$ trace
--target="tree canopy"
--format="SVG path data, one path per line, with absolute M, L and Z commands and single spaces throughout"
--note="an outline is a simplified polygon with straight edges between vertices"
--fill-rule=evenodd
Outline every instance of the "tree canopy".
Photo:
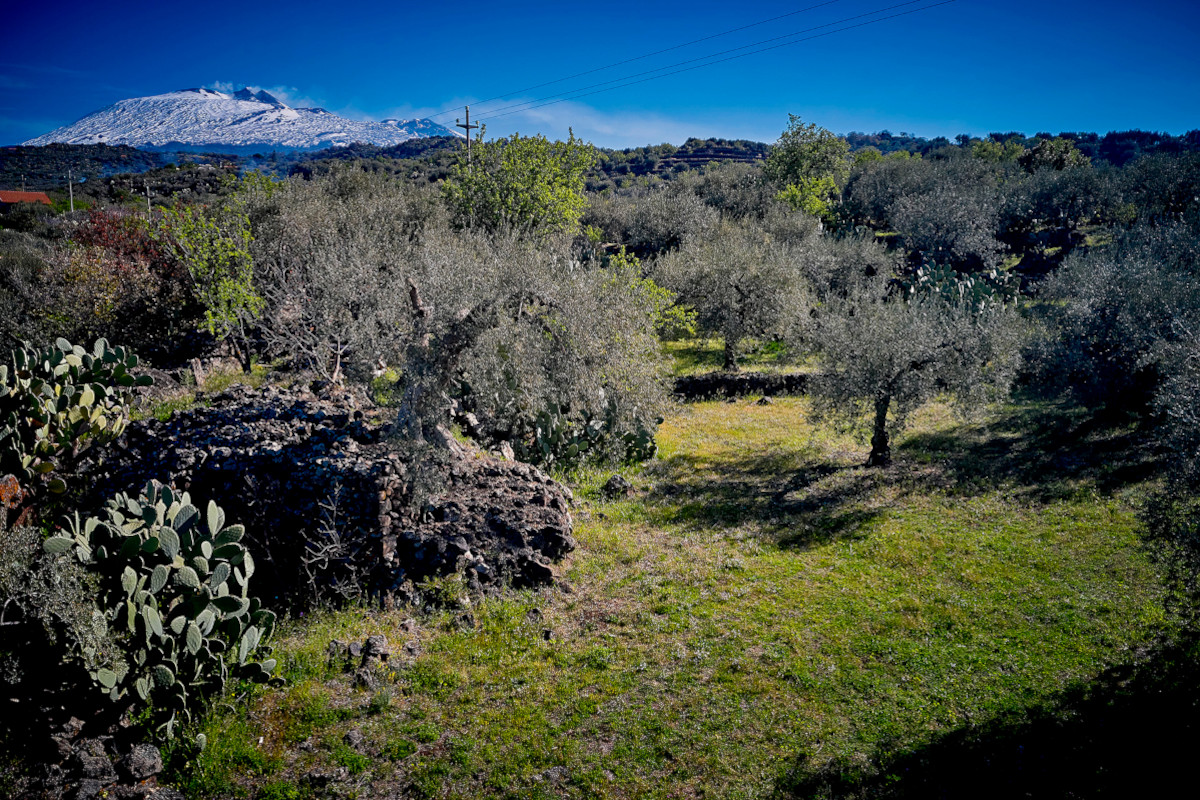
M 585 177 L 596 161 L 595 148 L 570 134 L 567 141 L 551 141 L 541 134 L 524 138 L 518 133 L 503 139 L 484 141 L 482 128 L 468 161 L 464 150 L 444 186 L 445 198 L 463 226 L 492 230 L 511 229 L 535 235 L 557 232 L 574 233 L 586 206 Z

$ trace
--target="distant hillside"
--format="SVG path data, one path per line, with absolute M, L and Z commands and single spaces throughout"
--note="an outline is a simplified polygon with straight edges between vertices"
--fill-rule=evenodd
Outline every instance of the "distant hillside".
M 1163 153 L 1200 152 L 1200 130 L 1194 130 L 1178 136 L 1162 133 L 1138 130 L 1108 132 L 1104 135 L 1088 132 L 1062 132 L 1055 134 L 1040 132 L 1028 137 L 1022 132 L 990 132 L 986 138 L 1001 142 L 1015 141 L 1028 149 L 1034 147 L 1041 140 L 1059 137 L 1073 141 L 1079 151 L 1095 163 L 1106 162 L 1114 166 L 1122 166 L 1142 156 Z M 875 134 L 852 132 L 844 137 L 850 145 L 852 152 L 873 146 L 884 154 L 904 150 L 917 154 L 923 154 L 954 144 L 960 145 L 978 140 L 964 134 L 956 136 L 953 141 L 944 137 L 929 139 L 904 132 L 893 134 L 886 130 Z
M 66 186 L 68 169 L 72 171 L 76 179 L 83 178 L 91 182 L 122 172 L 139 173 L 160 167 L 166 162 L 163 155 L 142 151 L 128 146 L 51 144 L 43 147 L 27 146 L 0 147 L 0 188 L 20 188 L 23 179 L 27 189 L 44 191 Z
M 355 161 L 372 170 L 385 171 L 407 179 L 434 182 L 447 176 L 456 153 L 463 145 L 461 138 L 444 136 L 417 138 L 389 146 L 358 143 L 315 151 L 295 152 L 263 146 L 248 154 L 172 152 L 150 152 L 124 145 L 89 144 L 81 145 L 12 146 L 0 148 L 0 189 L 19 189 L 23 183 L 28 190 L 65 190 L 68 169 L 79 179 L 95 184 L 115 176 L 135 175 L 160 170 L 167 195 L 174 184 L 198 174 L 188 170 L 178 178 L 165 167 L 209 164 L 223 172 L 257 170 L 276 176 L 323 174 L 336 164 Z M 761 163 L 771 148 L 768 143 L 740 140 L 690 138 L 681 146 L 663 144 L 617 150 L 598 147 L 599 161 L 587 183 L 593 192 L 649 178 L 665 178 L 715 162 Z M 1179 135 L 1133 130 L 1103 134 L 1064 132 L 1057 135 L 1074 141 L 1079 150 L 1094 162 L 1122 166 L 1141 156 L 1158 153 L 1200 152 L 1200 130 Z M 903 150 L 922 154 L 964 142 L 977 141 L 965 136 L 926 138 L 902 132 L 897 135 L 885 130 L 877 133 L 850 132 L 845 137 L 854 152 L 870 146 L 887 153 Z M 1019 132 L 994 133 L 988 137 L 1000 141 L 1016 140 L 1028 148 L 1053 135 L 1041 132 L 1030 138 Z M 201 188 L 187 185 L 192 192 Z

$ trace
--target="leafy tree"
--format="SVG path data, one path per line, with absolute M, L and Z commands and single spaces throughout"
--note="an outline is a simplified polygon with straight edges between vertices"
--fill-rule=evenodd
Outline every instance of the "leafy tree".
M 960 408 L 966 410 L 1003 395 L 1011 384 L 1018 362 L 1020 330 L 1012 305 L 973 291 L 974 280 L 949 273 L 943 277 L 955 285 L 947 287 L 935 281 L 905 293 L 889 291 L 884 276 L 860 282 L 842 297 L 831 297 L 816 317 L 813 336 L 822 358 L 822 368 L 812 390 L 820 411 L 854 421 L 870 415 L 872 437 L 867 466 L 887 465 L 891 459 L 890 435 L 903 424 L 908 413 L 941 392 L 949 391 Z
M 1069 168 L 1085 167 L 1090 165 L 1090 160 L 1077 149 L 1073 141 L 1063 138 L 1043 139 L 1034 147 L 1018 156 L 1018 161 L 1027 171 L 1032 172 L 1042 169 L 1063 170 Z
M 575 233 L 587 202 L 584 194 L 585 176 L 597 161 L 594 148 L 571 135 L 566 142 L 549 140 L 541 134 L 525 138 L 519 134 L 493 141 L 484 141 L 482 128 L 472 150 L 472 163 L 460 156 L 444 186 L 444 197 L 460 223 L 468 227 L 481 227 L 490 231 L 509 229 L 536 236 L 554 233 Z
M 249 327 L 262 310 L 264 303 L 253 282 L 253 268 L 250 247 L 252 239 L 248 215 L 234 206 L 212 207 L 177 205 L 165 211 L 158 223 L 158 238 L 174 250 L 191 275 L 194 291 L 204 308 L 206 323 L 210 333 L 231 343 L 244 369 L 250 371 Z
M 971 144 L 971 152 L 974 157 L 987 162 L 998 163 L 1016 162 L 1025 155 L 1026 149 L 1017 139 L 1011 138 L 1001 141 L 994 138 L 975 141 Z
M 689 241 L 681 249 L 660 258 L 653 272 L 655 279 L 680 295 L 680 301 L 695 308 L 699 327 L 708 333 L 718 335 L 724 340 L 724 370 L 735 371 L 738 367 L 739 344 L 747 337 L 786 336 L 794 333 L 792 326 L 797 320 L 794 309 L 809 305 L 807 284 L 797 258 L 788 245 L 774 241 L 757 225 L 724 222 L 709 235 Z
M 788 126 L 771 150 L 764 165 L 764 173 L 767 179 L 782 187 L 808 180 L 832 179 L 835 185 L 839 186 L 844 182 L 849 170 L 849 145 L 846 140 L 813 123 L 805 124 L 797 115 L 789 114 Z

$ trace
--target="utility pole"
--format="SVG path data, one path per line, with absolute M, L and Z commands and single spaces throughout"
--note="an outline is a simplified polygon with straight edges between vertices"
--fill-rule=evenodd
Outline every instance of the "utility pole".
M 151 205 L 150 192 L 148 184 L 148 179 L 144 183 L 146 196 L 147 208 L 147 212 L 148 218 L 151 214 Z
M 22 174 L 21 178 L 22 182 L 21 187 L 22 192 L 26 192 L 26 178 L 25 174 Z
M 72 171 L 69 167 L 68 174 L 68 183 L 70 202 L 70 210 L 73 214 L 74 211 L 73 194 L 73 176 Z
M 473 125 L 470 123 L 469 106 L 465 106 L 465 114 L 466 112 L 465 124 L 460 122 L 456 117 L 456 127 L 464 128 L 466 133 L 466 137 L 468 160 L 468 166 L 470 167 L 472 163 L 471 150 L 471 130 L 480 127 L 478 124 Z

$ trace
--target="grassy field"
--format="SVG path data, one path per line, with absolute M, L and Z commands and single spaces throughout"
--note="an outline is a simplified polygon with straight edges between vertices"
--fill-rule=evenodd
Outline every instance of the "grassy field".
M 1096 738 L 1095 713 L 1109 725 L 1135 723 L 1143 691 L 1174 704 L 1172 665 L 1191 661 L 1194 652 L 1170 644 L 1176 627 L 1164 613 L 1162 581 L 1139 544 L 1133 500 L 1152 474 L 1153 454 L 1139 449 L 1134 430 L 1097 424 L 1073 411 L 1043 404 L 1008 407 L 984 423 L 963 424 L 940 406 L 928 407 L 898 444 L 893 467 L 867 470 L 863 441 L 814 424 L 803 398 L 768 403 L 701 403 L 682 408 L 661 427 L 659 460 L 627 475 L 636 487 L 632 497 L 605 501 L 598 490 L 609 473 L 575 474 L 578 548 L 556 589 L 427 612 L 352 609 L 289 621 L 276 646 L 288 685 L 229 698 L 203 724 L 209 747 L 188 767 L 176 756 L 178 786 L 195 797 L 506 797 L 653 798 L 800 796 L 992 796 L 986 777 L 973 792 L 934 790 L 974 763 L 1008 777 L 1011 758 L 1038 787 L 1046 760 L 1078 762 L 1076 781 L 1104 781 L 1082 749 Z M 372 691 L 354 688 L 349 674 L 328 666 L 327 645 L 378 633 L 419 653 Z M 352 729 L 363 737 L 354 748 L 344 738 Z
M 664 342 L 664 350 L 671 358 L 673 372 L 676 376 L 693 375 L 720 370 L 723 365 L 724 355 L 723 342 L 719 339 L 688 339 Z M 746 371 L 769 372 L 803 372 L 811 369 L 810 365 L 790 359 L 786 346 L 779 342 L 747 340 L 740 347 L 739 367 Z

